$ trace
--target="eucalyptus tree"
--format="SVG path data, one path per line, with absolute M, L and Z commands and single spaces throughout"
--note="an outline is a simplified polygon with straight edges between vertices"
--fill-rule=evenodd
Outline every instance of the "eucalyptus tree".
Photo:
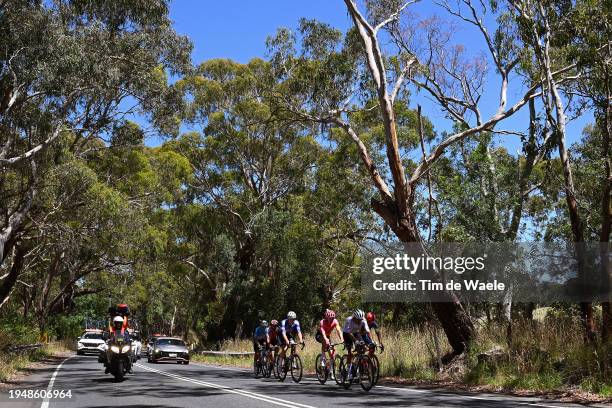
M 590 14 L 599 9 L 594 2 L 562 2 L 558 3 L 519 1 L 508 1 L 521 40 L 532 52 L 525 56 L 523 64 L 526 71 L 543 83 L 542 102 L 545 119 L 545 128 L 550 138 L 555 141 L 562 166 L 564 184 L 563 188 L 571 232 L 567 238 L 579 244 L 576 248 L 579 277 L 585 278 L 585 257 L 582 243 L 590 240 L 585 231 L 586 225 L 585 216 L 582 212 L 574 174 L 575 170 L 567 140 L 568 113 L 578 100 L 578 115 L 586 108 L 579 104 L 585 101 L 596 111 L 597 120 L 604 130 L 603 135 L 609 135 L 609 125 L 604 125 L 609 117 L 609 77 L 606 73 L 610 68 L 609 41 L 610 30 L 606 20 L 591 27 L 591 22 L 585 21 L 585 12 Z M 609 242 L 610 226 L 609 205 L 610 201 L 609 158 L 609 143 L 602 143 L 602 152 L 604 160 L 603 173 L 600 177 L 602 189 L 602 206 L 599 212 L 603 215 L 599 240 Z M 581 315 L 585 330 L 585 337 L 592 342 L 595 338 L 596 329 L 592 303 L 583 300 L 580 304 Z M 554 78 L 554 71 L 562 66 L 569 66 L 573 70 L 572 81 L 561 81 Z M 609 321 L 609 305 L 604 301 L 605 317 Z M 609 276 L 609 265 L 606 260 L 603 265 L 603 271 Z M 608 8 L 602 6 L 602 12 L 609 14 Z
M 19 0 L 0 3 L 0 186 L 2 198 L 0 205 L 0 265 L 5 272 L 0 288 L 0 305 L 5 301 L 15 283 L 22 265 L 22 254 L 17 245 L 29 224 L 29 215 L 41 190 L 40 181 L 53 166 L 45 152 L 67 131 L 75 136 L 70 149 L 78 153 L 88 139 L 104 137 L 117 121 L 138 109 L 157 113 L 151 116 L 157 125 L 163 126 L 173 99 L 166 84 L 165 70 L 182 73 L 188 68 L 190 47 L 188 40 L 176 34 L 168 17 L 167 2 L 163 0 L 114 2 L 96 1 L 50 1 L 46 2 Z
M 193 130 L 166 144 L 167 149 L 172 149 L 188 157 L 193 167 L 194 178 L 187 188 L 188 201 L 175 211 L 179 234 L 174 271 L 189 278 L 194 308 L 208 303 L 207 324 L 219 336 L 239 336 L 243 330 L 242 324 L 251 325 L 262 312 L 279 315 L 288 307 L 318 316 L 322 304 L 330 304 L 347 286 L 346 271 L 355 271 L 356 244 L 345 242 L 367 235 L 369 220 L 360 209 L 363 193 L 346 179 L 339 183 L 332 168 L 339 171 L 338 160 L 347 161 L 324 146 L 318 138 L 318 129 L 288 119 L 271 98 L 283 84 L 269 62 L 255 59 L 244 65 L 228 60 L 211 60 L 202 64 L 190 75 L 179 80 L 175 86 L 184 94 L 184 121 Z M 302 296 L 294 296 L 299 286 Z
M 594 110 L 597 129 L 589 129 L 588 133 L 601 135 L 599 159 L 603 161 L 600 174 L 594 175 L 601 182 L 600 201 L 601 225 L 599 232 L 599 242 L 609 243 L 612 223 L 611 199 L 612 191 L 612 181 L 610 144 L 612 129 L 612 44 L 610 40 L 612 36 L 612 9 L 606 2 L 595 0 L 584 0 L 576 3 L 575 12 L 571 15 L 573 39 L 570 49 L 573 58 L 577 60 L 582 77 L 569 93 L 579 95 Z M 605 344 L 610 335 L 610 327 L 612 327 L 612 317 L 611 300 L 602 302 L 603 315 L 602 320 L 602 337 Z M 610 290 L 610 279 L 612 274 L 606 248 L 602 245 L 601 261 L 602 273 L 607 279 L 607 289 Z M 592 15 L 597 15 L 601 17 L 593 20 Z
M 476 5 L 469 1 L 457 3 L 464 9 L 459 10 L 444 2 L 439 3 L 442 10 L 475 28 L 481 36 L 487 57 L 470 58 L 463 48 L 452 42 L 453 35 L 444 29 L 444 22 L 435 18 L 420 21 L 408 11 L 412 2 L 386 1 L 365 1 L 365 13 L 354 0 L 344 0 L 354 28 L 345 35 L 329 26 L 311 21 L 303 21 L 300 29 L 301 41 L 298 49 L 293 33 L 283 29 L 268 42 L 272 50 L 271 59 L 279 75 L 283 75 L 285 91 L 277 97 L 286 110 L 301 120 L 320 123 L 343 130 L 347 138 L 355 143 L 360 158 L 370 178 L 370 182 L 376 193 L 371 200 L 371 206 L 400 241 L 424 244 L 417 221 L 417 196 L 433 165 L 447 153 L 449 147 L 468 138 L 495 131 L 498 124 L 518 111 L 539 95 L 540 82 L 528 86 L 512 105 L 508 100 L 510 82 L 520 60 L 520 50 L 506 24 L 501 23 L 491 33 L 484 22 L 483 13 L 498 13 L 497 9 L 489 10 L 483 2 Z M 403 144 L 398 129 L 397 108 L 401 100 L 407 100 L 408 89 L 425 91 L 457 126 L 457 131 L 447 135 L 427 150 L 422 142 L 414 146 Z M 462 353 L 474 337 L 473 326 L 465 310 L 453 293 L 446 293 L 448 302 L 435 302 L 433 306 L 455 354 Z M 381 165 L 364 141 L 353 119 L 355 111 L 371 110 L 377 115 L 384 139 L 382 147 L 387 163 Z M 487 117 L 481 111 L 488 62 L 493 64 L 499 77 L 499 96 L 497 109 Z M 558 80 L 570 69 L 564 66 L 551 74 Z

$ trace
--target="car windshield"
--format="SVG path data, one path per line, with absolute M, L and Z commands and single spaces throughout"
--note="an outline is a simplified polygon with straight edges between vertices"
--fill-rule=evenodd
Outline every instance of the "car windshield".
M 155 343 L 156 346 L 167 345 L 180 346 L 184 346 L 185 344 L 182 340 L 176 339 L 157 339 Z
M 86 333 L 81 337 L 84 339 L 92 339 L 103 340 L 103 337 L 101 333 Z

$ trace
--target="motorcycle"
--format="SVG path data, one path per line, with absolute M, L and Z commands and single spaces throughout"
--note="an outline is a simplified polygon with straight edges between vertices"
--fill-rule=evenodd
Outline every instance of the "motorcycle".
M 130 342 L 126 342 L 124 336 L 118 335 L 113 339 L 109 340 L 108 347 L 106 351 L 106 362 L 105 364 L 110 372 L 115 378 L 116 380 L 120 381 L 124 380 L 125 374 L 131 371 L 131 367 L 133 359 L 132 356 L 132 347 Z

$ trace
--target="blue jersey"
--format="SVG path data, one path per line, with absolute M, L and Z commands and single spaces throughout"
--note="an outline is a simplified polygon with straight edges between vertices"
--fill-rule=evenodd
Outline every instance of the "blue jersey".
M 254 338 L 257 340 L 265 340 L 268 332 L 268 328 L 267 327 L 259 326 L 255 329 L 254 336 Z
M 283 334 L 294 334 L 301 333 L 301 331 L 300 324 L 298 320 L 294 320 L 292 324 L 289 324 L 289 323 L 288 319 L 286 319 L 281 321 L 280 327 L 282 335 Z

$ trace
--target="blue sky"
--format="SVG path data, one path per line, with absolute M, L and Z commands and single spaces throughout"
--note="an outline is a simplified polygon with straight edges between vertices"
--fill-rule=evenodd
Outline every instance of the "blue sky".
M 211 58 L 228 58 L 244 63 L 255 57 L 265 57 L 265 41 L 268 36 L 274 34 L 278 27 L 296 28 L 300 17 L 313 18 L 322 21 L 342 30 L 345 30 L 352 25 L 342 0 L 310 0 L 306 1 L 286 0 L 265 0 L 261 1 L 235 0 L 216 1 L 212 0 L 174 0 L 170 7 L 170 14 L 177 32 L 190 37 L 194 45 L 192 58 L 195 65 Z M 421 103 L 424 112 L 433 122 L 438 131 L 448 129 L 450 124 L 439 109 L 421 94 L 413 96 L 412 103 Z M 492 68 L 483 101 L 483 117 L 494 112 L 497 104 L 499 82 Z M 475 52 L 485 48 L 476 29 L 460 25 L 461 29 L 457 34 L 456 41 L 465 45 Z M 568 124 L 568 138 L 571 143 L 578 140 L 585 125 L 592 122 L 592 115 L 588 114 Z M 498 129 L 525 130 L 527 125 L 528 112 L 524 109 L 502 124 Z M 421 16 L 427 16 L 435 13 L 445 18 L 450 18 L 442 9 L 435 7 L 431 1 L 424 1 L 411 8 Z M 504 136 L 497 139 L 512 152 L 516 152 L 520 147 L 516 136 Z M 508 103 L 513 104 L 520 95 L 519 88 L 510 88 L 508 95 Z M 151 140 L 150 144 L 157 144 L 160 140 Z

